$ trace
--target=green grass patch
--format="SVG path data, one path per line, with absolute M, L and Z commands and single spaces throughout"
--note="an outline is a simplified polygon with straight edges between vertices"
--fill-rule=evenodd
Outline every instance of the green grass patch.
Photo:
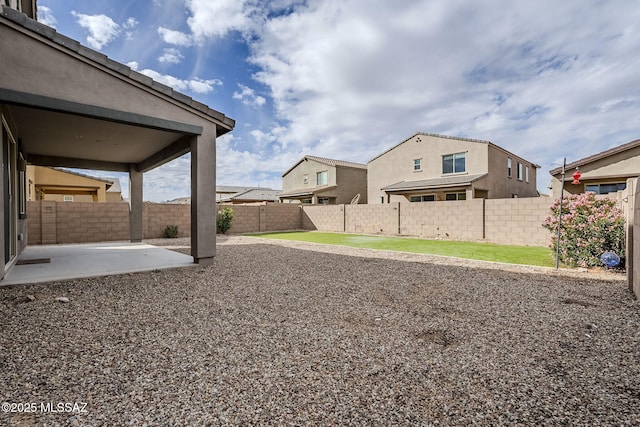
M 299 241 L 374 249 L 388 250 L 449 256 L 461 258 L 527 265 L 551 267 L 555 266 L 555 260 L 554 256 L 549 248 L 505 245 L 501 245 L 489 243 L 418 239 L 419 238 L 376 236 L 319 232 L 280 232 L 276 233 L 252 234 L 250 236 L 274 239 Z

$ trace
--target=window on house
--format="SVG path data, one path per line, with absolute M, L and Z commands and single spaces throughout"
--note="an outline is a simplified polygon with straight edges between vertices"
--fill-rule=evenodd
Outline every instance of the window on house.
M 461 192 L 457 193 L 446 193 L 445 196 L 445 200 L 449 201 L 460 200 L 466 200 L 466 192 Z
M 522 180 L 523 178 L 523 165 L 520 163 L 518 163 L 517 166 L 517 178 L 518 180 Z
M 528 184 L 529 182 L 529 168 L 527 165 L 525 168 L 525 179 Z
M 312 203 L 312 199 L 310 198 L 306 198 L 308 199 L 301 199 L 300 202 L 304 204 L 310 204 Z
M 466 171 L 466 153 L 457 153 L 443 156 L 443 174 L 461 173 Z
M 512 176 L 512 160 L 513 159 L 509 158 L 507 160 L 507 175 L 510 179 Z
M 421 169 L 421 159 L 414 159 L 413 162 L 413 170 L 416 171 L 420 171 Z
M 63 201 L 66 202 L 73 202 L 74 198 L 72 195 L 64 195 L 63 197 Z
M 327 171 L 317 172 L 317 185 L 327 185 L 328 180 L 327 179 L 327 175 L 328 175 Z
M 411 202 L 426 202 L 435 201 L 435 197 L 434 193 L 429 195 L 423 195 L 411 196 L 410 199 Z
M 329 198 L 318 198 L 317 204 L 328 205 L 329 203 Z
M 607 194 L 619 191 L 626 189 L 626 183 L 607 183 L 605 184 L 589 184 L 585 186 L 585 191 L 589 192 L 593 192 L 597 194 Z
M 308 184 L 308 174 L 304 174 L 303 178 L 303 182 L 304 184 Z

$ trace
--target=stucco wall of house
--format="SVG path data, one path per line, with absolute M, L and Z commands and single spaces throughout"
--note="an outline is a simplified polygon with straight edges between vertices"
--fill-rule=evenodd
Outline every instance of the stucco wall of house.
M 338 184 L 337 190 L 338 196 L 336 202 L 338 204 L 348 204 L 358 194 L 360 194 L 358 204 L 367 204 L 367 169 L 360 169 L 344 167 L 336 167 L 336 180 Z
M 336 185 L 336 168 L 316 161 L 311 159 L 307 159 L 302 161 L 297 165 L 283 177 L 283 193 L 299 190 L 310 190 L 319 186 L 317 183 L 317 173 L 320 172 L 327 171 L 327 186 Z M 304 176 L 307 175 L 307 183 L 304 182 Z
M 533 163 L 506 151 L 494 145 L 489 145 L 489 173 L 484 184 L 489 191 L 488 197 L 491 199 L 501 198 L 524 197 L 537 197 L 537 168 Z M 518 180 L 518 164 L 522 164 L 522 177 Z M 508 159 L 511 159 L 511 177 L 508 176 Z M 527 167 L 529 179 L 527 183 Z
M 625 182 L 627 178 L 632 177 L 640 176 L 640 147 L 636 147 L 627 150 L 587 164 L 578 167 L 581 174 L 580 184 L 576 185 L 572 184 L 572 176 L 576 169 L 574 168 L 566 169 L 565 182 L 564 189 L 566 193 L 577 194 L 585 192 L 585 184 L 591 184 L 614 183 Z M 551 177 L 551 192 L 554 197 L 559 197 L 561 186 L 561 175 L 557 174 Z
M 488 173 L 488 144 L 484 142 L 469 141 L 433 136 L 422 134 L 417 134 L 391 150 L 372 160 L 368 164 L 368 199 L 370 203 L 379 204 L 382 197 L 387 195 L 380 189 L 386 186 L 403 181 L 411 181 L 442 178 L 442 155 L 466 152 L 466 170 L 465 175 Z M 421 159 L 421 171 L 414 171 L 414 159 Z M 396 196 L 390 201 L 395 202 L 408 202 L 404 196 Z

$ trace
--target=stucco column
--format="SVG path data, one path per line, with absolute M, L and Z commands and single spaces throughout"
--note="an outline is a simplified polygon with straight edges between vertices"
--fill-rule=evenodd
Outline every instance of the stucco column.
M 131 242 L 141 242 L 143 238 L 143 173 L 137 170 L 135 166 L 131 166 L 129 173 L 129 184 L 130 216 L 130 238 Z
M 215 135 L 209 135 L 193 136 L 191 143 L 191 252 L 195 263 L 206 265 L 212 265 L 216 249 L 216 206 L 215 202 L 216 188 L 216 180 Z

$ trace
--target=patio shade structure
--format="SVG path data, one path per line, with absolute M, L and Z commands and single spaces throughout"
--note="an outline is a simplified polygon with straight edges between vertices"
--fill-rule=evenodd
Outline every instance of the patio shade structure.
M 191 152 L 191 253 L 196 263 L 211 264 L 215 251 L 215 148 L 216 138 L 232 130 L 236 122 L 221 113 L 94 51 L 15 10 L 5 6 L 0 6 L 0 113 L 2 117 L 2 148 L 5 161 L 1 213 L 4 225 L 2 244 L 5 248 L 4 260 L 5 272 L 25 244 L 26 220 L 21 205 L 21 174 L 26 164 L 128 172 L 130 181 L 130 237 L 132 242 L 139 242 L 143 238 L 142 205 L 143 173 L 185 154 Z M 12 156 L 16 167 L 10 167 Z

